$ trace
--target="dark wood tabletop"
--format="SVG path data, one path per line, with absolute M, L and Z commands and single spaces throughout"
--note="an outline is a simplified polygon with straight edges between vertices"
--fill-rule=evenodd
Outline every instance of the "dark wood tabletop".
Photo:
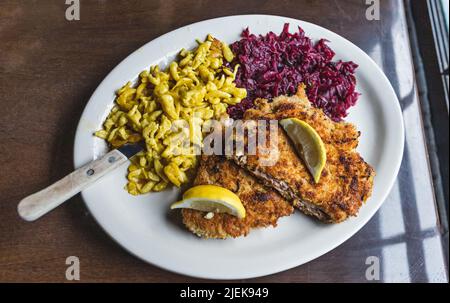
M 441 247 L 441 240 L 424 140 L 403 2 L 395 0 L 381 0 L 380 20 L 366 20 L 367 5 L 361 0 L 317 1 L 308 0 L 296 1 L 265 0 L 229 1 L 166 0 L 152 1 L 81 1 L 80 21 L 67 21 L 65 17 L 67 6 L 63 0 L 32 1 L 22 0 L 2 0 L 0 4 L 0 136 L 2 143 L 0 147 L 0 282 L 64 282 L 67 256 L 77 256 L 80 261 L 82 282 L 178 282 L 203 281 L 162 270 L 137 259 L 109 238 L 88 212 L 79 195 L 35 223 L 22 222 L 16 212 L 17 203 L 26 196 L 52 183 L 73 170 L 73 147 L 75 131 L 80 116 L 92 93 L 105 76 L 126 56 L 144 44 L 161 35 L 182 26 L 198 21 L 222 16 L 253 13 L 286 16 L 311 22 L 327 28 L 348 39 L 366 51 L 385 72 L 396 91 L 402 106 L 406 131 L 405 153 L 399 177 L 387 201 L 367 225 L 349 240 L 334 250 L 311 262 L 284 272 L 246 281 L 265 282 L 365 282 L 366 261 L 368 256 L 375 256 L 381 259 L 381 281 L 425 281 L 447 282 L 447 273 Z

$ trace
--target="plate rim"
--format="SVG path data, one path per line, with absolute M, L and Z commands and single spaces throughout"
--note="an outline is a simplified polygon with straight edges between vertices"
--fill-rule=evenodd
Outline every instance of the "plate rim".
M 371 209 L 368 215 L 353 228 L 345 237 L 341 237 L 331 245 L 321 249 L 316 249 L 316 253 L 305 258 L 299 258 L 295 261 L 285 262 L 283 266 L 279 266 L 276 270 L 264 267 L 256 272 L 248 273 L 238 272 L 240 273 L 230 274 L 225 277 L 222 275 L 215 275 L 211 273 L 203 274 L 194 271 L 189 272 L 158 264 L 149 260 L 140 254 L 133 251 L 118 239 L 104 226 L 99 218 L 97 218 L 87 200 L 83 190 L 81 193 L 82 198 L 85 205 L 97 224 L 101 227 L 106 234 L 130 254 L 149 264 L 168 271 L 187 276 L 205 279 L 225 280 L 244 279 L 254 278 L 282 272 L 307 263 L 333 250 L 348 240 L 353 236 L 372 219 L 374 215 L 385 201 L 395 183 L 402 163 L 405 143 L 405 132 L 402 111 L 398 97 L 388 78 L 378 64 L 365 52 L 355 44 L 346 38 L 322 26 L 309 22 L 294 18 L 276 15 L 260 14 L 237 14 L 208 19 L 203 20 L 188 24 L 165 33 L 147 42 L 129 54 L 116 65 L 103 79 L 98 85 L 90 97 L 80 117 L 76 130 L 73 151 L 73 159 L 74 167 L 77 168 L 85 164 L 80 157 L 80 135 L 83 131 L 81 126 L 83 118 L 92 106 L 94 98 L 108 78 L 112 76 L 119 67 L 149 44 L 161 40 L 177 31 L 182 31 L 192 26 L 210 22 L 216 22 L 223 19 L 242 18 L 248 17 L 255 18 L 267 18 L 282 19 L 289 23 L 293 21 L 315 27 L 330 34 L 337 36 L 348 44 L 350 44 L 376 69 L 388 88 L 392 96 L 395 96 L 395 108 L 399 115 L 400 141 L 400 147 L 396 156 L 392 161 L 396 164 L 393 168 L 392 180 L 388 184 L 387 188 L 381 196 L 377 205 Z

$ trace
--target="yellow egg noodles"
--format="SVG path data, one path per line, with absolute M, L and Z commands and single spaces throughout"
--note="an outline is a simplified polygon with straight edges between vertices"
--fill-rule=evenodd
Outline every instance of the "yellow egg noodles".
M 134 86 L 129 82 L 118 91 L 114 106 L 103 125 L 103 129 L 96 132 L 95 135 L 106 140 L 113 149 L 125 144 L 145 140 L 146 150 L 132 158 L 132 163 L 128 169 L 128 180 L 127 189 L 130 194 L 136 195 L 165 189 L 170 183 L 179 186 L 189 180 L 190 173 L 197 163 L 197 154 L 194 149 L 202 146 L 203 135 L 202 126 L 211 119 L 218 119 L 226 113 L 227 106 L 238 103 L 247 95 L 246 90 L 235 86 L 234 81 L 237 69 L 231 70 L 224 65 L 224 61 L 231 62 L 234 56 L 228 45 L 208 35 L 204 42 L 198 41 L 198 47 L 191 51 L 182 49 L 179 54 L 179 60 L 170 63 L 166 71 L 161 71 L 158 66 L 152 66 L 149 71 L 145 70 L 139 76 L 138 83 Z

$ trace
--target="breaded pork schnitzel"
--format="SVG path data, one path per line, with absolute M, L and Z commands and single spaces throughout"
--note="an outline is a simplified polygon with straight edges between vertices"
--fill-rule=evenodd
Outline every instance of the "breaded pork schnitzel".
M 317 131 L 325 145 L 327 156 L 327 161 L 319 182 L 316 184 L 304 163 L 298 156 L 293 145 L 282 128 L 278 126 L 278 159 L 274 165 L 262 165 L 264 158 L 270 156 L 258 147 L 255 155 L 236 155 L 230 156 L 238 165 L 246 169 L 266 185 L 275 189 L 304 213 L 315 217 L 324 222 L 335 223 L 340 222 L 351 216 L 355 216 L 362 205 L 371 194 L 375 172 L 355 150 L 358 144 L 358 138 L 360 134 L 351 123 L 332 121 L 319 109 L 313 107 L 307 98 L 304 90 L 301 86 L 296 96 L 289 97 L 283 96 L 277 97 L 272 102 L 262 99 L 255 100 L 256 108 L 247 110 L 244 116 L 244 120 L 280 120 L 286 118 L 297 118 L 308 123 Z M 270 132 L 266 131 L 266 136 L 269 137 Z
M 210 156 L 202 155 L 194 185 L 201 185 L 208 184 L 221 186 L 237 194 L 246 210 L 246 217 L 242 219 L 236 217 L 225 213 L 215 213 L 211 219 L 205 218 L 205 212 L 189 209 L 182 209 L 183 222 L 187 227 L 191 231 L 199 236 L 207 238 L 219 238 L 236 237 L 247 235 L 252 228 L 271 226 L 276 226 L 278 218 L 289 215 L 293 212 L 294 208 L 280 195 L 275 191 L 261 184 L 251 175 L 231 161 L 221 156 Z

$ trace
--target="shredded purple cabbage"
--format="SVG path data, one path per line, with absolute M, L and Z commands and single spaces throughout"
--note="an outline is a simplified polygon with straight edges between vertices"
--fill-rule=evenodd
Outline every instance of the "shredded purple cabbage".
M 231 48 L 236 56 L 231 65 L 240 64 L 236 79 L 236 86 L 247 89 L 248 97 L 237 104 L 228 108 L 228 112 L 231 117 L 237 119 L 242 118 L 244 112 L 253 106 L 253 100 L 257 97 L 271 99 L 280 95 L 291 95 L 295 94 L 300 83 L 305 83 L 307 96 L 314 106 L 321 108 L 333 121 L 340 121 L 347 116 L 347 109 L 356 104 L 359 94 L 355 89 L 356 83 L 354 73 L 358 65 L 352 62 L 332 61 L 335 54 L 323 38 L 314 44 L 309 37 L 306 37 L 304 31 L 299 27 L 298 32 L 293 34 L 289 33 L 289 24 L 286 23 L 280 35 L 270 32 L 264 36 L 251 34 L 248 28 L 241 33 L 242 39 L 232 44 Z

